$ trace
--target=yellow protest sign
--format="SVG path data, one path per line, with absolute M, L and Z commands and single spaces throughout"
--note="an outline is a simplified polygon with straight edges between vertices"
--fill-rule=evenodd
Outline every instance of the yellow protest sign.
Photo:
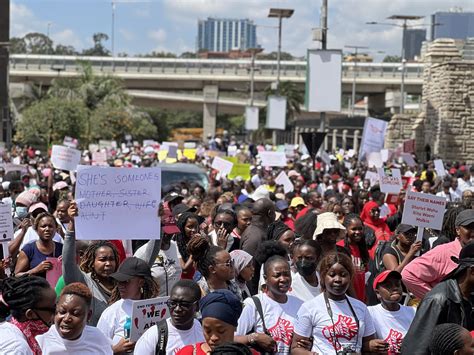
M 194 160 L 196 159 L 197 149 L 193 149 L 187 148 L 183 150 L 183 156 L 190 160 Z
M 158 153 L 158 159 L 160 162 L 166 160 L 168 153 L 168 151 L 166 150 L 159 150 Z
M 234 179 L 238 177 L 239 176 L 243 179 L 247 181 L 251 179 L 250 170 L 250 164 L 246 164 L 234 163 L 231 172 L 228 176 L 229 179 Z
M 239 163 L 238 158 L 236 157 L 229 157 L 227 156 L 222 158 L 228 161 L 233 163 L 234 165 Z

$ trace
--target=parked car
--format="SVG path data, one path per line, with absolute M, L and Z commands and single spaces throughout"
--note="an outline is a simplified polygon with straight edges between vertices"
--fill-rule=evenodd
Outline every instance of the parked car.
M 162 169 L 162 191 L 167 191 L 173 186 L 178 185 L 182 182 L 193 183 L 197 183 L 202 186 L 207 190 L 209 186 L 209 178 L 207 174 L 205 169 L 199 167 L 193 164 L 181 163 L 171 164 L 161 163 L 156 166 Z

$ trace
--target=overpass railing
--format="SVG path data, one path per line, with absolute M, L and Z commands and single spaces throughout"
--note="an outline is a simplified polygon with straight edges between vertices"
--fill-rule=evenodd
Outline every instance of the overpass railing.
M 94 57 L 14 54 L 10 56 L 10 69 L 14 70 L 39 71 L 50 71 L 55 73 L 68 72 L 79 72 L 81 68 L 80 62 L 89 62 L 94 71 L 111 74 L 121 74 L 128 73 L 132 74 L 173 75 L 216 75 L 249 77 L 251 63 L 250 59 L 238 59 L 234 60 L 220 59 L 193 59 L 171 58 L 140 58 L 118 57 Z M 401 77 L 401 63 L 362 63 L 344 62 L 342 66 L 342 74 L 343 78 L 393 78 Z M 306 78 L 306 61 L 281 61 L 281 78 Z M 261 77 L 276 76 L 277 68 L 277 62 L 273 60 L 255 60 L 255 77 Z M 423 73 L 423 63 L 407 63 L 405 67 L 406 78 L 421 78 Z

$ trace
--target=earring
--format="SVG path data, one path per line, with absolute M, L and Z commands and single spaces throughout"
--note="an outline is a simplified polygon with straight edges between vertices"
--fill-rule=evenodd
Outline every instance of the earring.
M 143 295 L 144 294 L 144 290 L 142 286 L 140 289 L 140 293 Z

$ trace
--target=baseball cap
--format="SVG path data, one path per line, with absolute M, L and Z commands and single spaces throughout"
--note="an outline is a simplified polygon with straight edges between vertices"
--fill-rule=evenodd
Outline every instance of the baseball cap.
M 173 217 L 175 217 L 175 218 L 179 215 L 185 212 L 196 212 L 196 208 L 194 207 L 190 207 L 183 203 L 180 203 L 173 207 L 172 212 Z
M 179 193 L 174 192 L 170 192 L 169 194 L 164 197 L 164 202 L 169 202 L 173 201 L 177 199 L 183 200 L 184 198 L 183 196 L 178 194 Z
M 394 270 L 385 270 L 375 277 L 373 284 L 373 289 L 375 290 L 379 284 L 384 282 L 389 276 L 393 276 L 400 280 L 402 279 L 402 277 L 400 273 Z
M 290 207 L 296 207 L 300 205 L 306 206 L 306 204 L 303 199 L 302 197 L 294 197 L 291 201 Z
M 406 224 L 400 224 L 396 229 L 395 233 L 397 234 L 402 233 L 406 233 L 410 231 L 416 231 L 418 227 Z
M 29 208 L 28 212 L 32 214 L 35 210 L 40 209 L 45 210 L 43 211 L 48 212 L 48 208 L 45 204 L 41 202 L 39 202 L 32 204 Z
M 455 222 L 455 226 L 466 226 L 472 223 L 474 223 L 474 210 L 472 209 L 468 209 L 459 213 L 456 218 Z
M 116 272 L 110 275 L 111 277 L 120 282 L 124 282 L 129 280 L 134 277 L 152 277 L 150 266 L 144 261 L 136 257 L 129 257 L 124 260 Z
M 278 200 L 275 205 L 276 205 L 276 209 L 280 211 L 284 211 L 284 210 L 288 209 L 288 202 L 284 200 Z

